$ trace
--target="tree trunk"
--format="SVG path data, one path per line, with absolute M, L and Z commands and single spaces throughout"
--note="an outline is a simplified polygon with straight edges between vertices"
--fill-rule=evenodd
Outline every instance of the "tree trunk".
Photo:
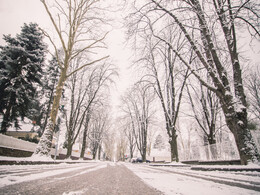
M 81 158 L 83 159 L 84 157 L 86 146 L 87 142 L 86 141 L 87 132 L 84 128 L 83 136 L 82 147 L 80 157 Z
M 50 151 L 52 146 L 53 133 L 54 129 L 54 125 L 51 119 L 49 119 L 49 121 L 47 125 L 47 127 L 38 144 L 33 155 L 45 156 L 49 156 Z
M 145 162 L 146 162 L 146 145 L 143 145 L 143 150 L 142 155 L 141 158 L 142 156 L 142 161 Z
M 98 148 L 98 160 L 100 160 L 101 156 L 101 143 Z
M 247 122 L 248 124 L 247 118 L 245 110 L 244 112 L 237 112 L 234 117 L 234 115 L 230 117 L 226 115 L 226 121 L 227 125 L 232 132 L 234 136 L 237 147 L 239 152 L 241 163 L 242 165 L 246 165 L 250 162 L 257 162 L 259 158 L 259 157 L 256 146 L 252 138 L 251 132 L 250 131 L 247 127 Z
M 15 102 L 15 97 L 12 93 L 7 107 L 5 112 L 3 116 L 3 120 L 1 126 L 1 133 L 6 134 L 6 132 L 8 128 L 10 125 L 10 118 L 12 106 L 12 103 Z
M 208 136 L 208 141 L 210 145 L 215 144 L 216 144 L 216 140 L 214 132 L 216 131 L 211 129 L 210 128 L 210 132 Z
M 72 146 L 72 144 L 68 144 L 66 157 L 67 159 L 71 157 L 72 153 L 73 144 Z
M 51 150 L 53 134 L 55 129 L 55 126 L 59 108 L 60 101 L 62 94 L 62 90 L 65 83 L 67 77 L 66 76 L 67 69 L 66 68 L 61 71 L 61 75 L 59 79 L 58 84 L 56 88 L 56 93 L 54 97 L 53 103 L 51 111 L 50 118 L 48 121 L 47 127 L 42 136 L 37 146 L 33 155 L 45 156 L 49 156 L 50 150 Z
M 96 158 L 97 148 L 95 147 L 93 151 L 93 160 L 97 159 Z
M 133 149 L 133 145 L 130 145 L 130 159 L 134 158 L 133 157 L 133 153 L 134 153 Z
M 11 106 L 8 106 L 6 111 L 3 116 L 3 120 L 1 126 L 1 132 L 2 134 L 6 134 L 6 132 L 10 122 L 9 120 L 10 116 L 10 112 Z
M 217 159 L 217 153 L 216 142 L 215 133 L 214 135 L 215 130 L 212 130 L 212 127 L 210 130 L 210 134 L 208 135 L 208 139 L 209 147 L 212 159 L 215 160 Z M 208 159 L 210 159 L 209 157 Z
M 45 118 L 44 124 L 42 129 L 41 136 L 43 134 L 46 128 L 48 120 L 51 107 L 53 96 L 54 90 L 54 88 L 51 92 L 50 100 L 49 101 L 47 111 Z
M 83 159 L 84 157 L 86 147 L 87 141 L 86 143 L 87 131 L 86 129 L 88 128 L 85 128 L 83 133 L 83 137 L 82 146 L 80 157 L 81 158 Z
M 174 161 L 179 162 L 178 152 L 177 141 L 177 137 L 176 133 L 172 133 L 174 134 L 172 135 L 170 140 L 169 141 L 170 146 L 171 150 L 171 161 Z
M 88 111 L 87 113 L 86 122 L 85 120 L 85 125 L 83 133 L 82 150 L 81 148 L 81 151 L 80 158 L 84 158 L 85 151 L 86 147 L 87 134 L 88 130 L 88 126 L 90 118 L 90 111 Z
M 147 120 L 146 122 L 142 122 L 141 126 L 142 125 L 141 129 L 142 128 L 143 129 L 142 132 L 143 132 L 142 135 L 143 133 L 143 138 L 142 153 L 142 161 L 145 162 L 146 162 L 147 145 L 147 137 L 148 125 Z
M 68 140 L 67 151 L 66 158 L 70 158 L 72 154 L 72 150 L 73 146 L 72 139 L 70 135 L 68 135 Z

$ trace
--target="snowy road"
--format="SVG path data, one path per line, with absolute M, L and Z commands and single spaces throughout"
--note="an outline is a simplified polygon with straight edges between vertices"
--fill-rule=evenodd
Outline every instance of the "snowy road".
M 54 195 L 59 194 L 63 195 L 100 194 L 147 194 L 152 195 L 161 194 L 161 193 L 148 186 L 139 178 L 124 166 L 120 164 L 105 162 L 95 163 L 68 164 L 52 165 L 9 166 L 0 166 L 0 194 L 11 195 L 17 194 L 26 195 L 50 195 L 50 194 Z
M 176 167 L 152 167 L 145 164 L 116 163 L 108 162 L 90 162 L 88 163 L 45 165 L 26 165 L 0 166 L 0 194 L 19 194 L 23 195 L 38 194 L 59 194 L 63 195 L 100 194 L 164 194 L 201 195 L 205 194 L 218 195 L 239 195 L 260 194 L 260 172 L 244 172 L 204 171 L 190 170 L 190 168 Z

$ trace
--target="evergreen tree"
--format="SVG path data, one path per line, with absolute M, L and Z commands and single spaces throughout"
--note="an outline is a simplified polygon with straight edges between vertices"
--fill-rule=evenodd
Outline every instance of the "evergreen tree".
M 48 63 L 45 68 L 43 77 L 40 88 L 38 87 L 34 100 L 31 105 L 30 105 L 28 118 L 35 122 L 36 125 L 40 127 L 40 129 L 36 129 L 40 137 L 41 136 L 45 129 L 47 124 L 47 120 L 49 116 L 52 103 L 53 103 L 53 97 L 55 92 L 55 88 L 60 74 L 60 70 L 59 66 L 55 57 L 53 57 Z
M 3 120 L 1 126 L 1 133 L 5 133 L 13 121 L 16 128 L 19 128 L 18 118 L 21 117 L 22 121 L 27 116 L 31 105 L 33 104 L 37 104 L 37 100 L 35 100 L 35 94 L 37 87 L 41 84 L 41 80 L 43 73 L 43 68 L 45 55 L 44 54 L 46 46 L 43 42 L 43 34 L 39 29 L 37 24 L 31 22 L 29 25 L 25 24 L 22 28 L 21 33 L 16 36 L 16 38 L 13 38 L 9 35 L 3 37 L 7 45 L 0 47 L 0 114 L 3 115 Z
M 47 124 L 47 120 L 49 116 L 51 108 L 51 106 L 53 102 L 53 97 L 55 93 L 55 88 L 57 84 L 59 76 L 60 76 L 60 69 L 57 61 L 55 57 L 53 57 L 49 62 L 44 79 L 44 83 L 42 92 L 42 96 L 44 100 L 42 106 L 41 111 L 42 111 L 40 116 L 39 119 L 43 119 L 40 125 L 43 133 L 45 129 Z

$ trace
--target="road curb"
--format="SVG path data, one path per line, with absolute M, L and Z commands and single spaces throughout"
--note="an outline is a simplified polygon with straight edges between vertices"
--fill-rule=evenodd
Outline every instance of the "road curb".
M 13 161 L 5 160 L 1 160 L 0 162 L 0 166 L 3 165 L 35 165 L 50 164 L 58 164 L 65 163 L 69 164 L 84 163 L 88 163 L 90 162 L 85 162 L 79 161 L 81 162 L 75 161 L 76 162 L 70 161 L 63 161 L 65 162 L 59 161 Z
M 251 167 L 245 168 L 235 168 L 229 167 L 231 168 L 225 167 L 197 167 L 193 166 L 195 167 L 191 167 L 191 170 L 204 171 L 226 171 L 239 172 L 243 171 L 250 172 L 248 171 L 253 172 L 260 172 L 260 168 L 249 168 Z
M 154 166 L 154 167 L 158 166 L 159 168 L 159 166 L 170 167 L 191 167 L 191 165 L 179 164 L 149 164 L 149 166 Z

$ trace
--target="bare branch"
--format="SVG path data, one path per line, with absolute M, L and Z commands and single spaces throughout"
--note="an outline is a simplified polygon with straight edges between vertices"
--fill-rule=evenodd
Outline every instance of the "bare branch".
M 67 75 L 66 77 L 69 77 L 78 71 L 82 69 L 87 66 L 89 66 L 103 60 L 109 57 L 110 56 L 106 56 L 104 57 L 103 57 L 97 60 L 95 60 L 89 63 L 87 63 L 78 68 Z

